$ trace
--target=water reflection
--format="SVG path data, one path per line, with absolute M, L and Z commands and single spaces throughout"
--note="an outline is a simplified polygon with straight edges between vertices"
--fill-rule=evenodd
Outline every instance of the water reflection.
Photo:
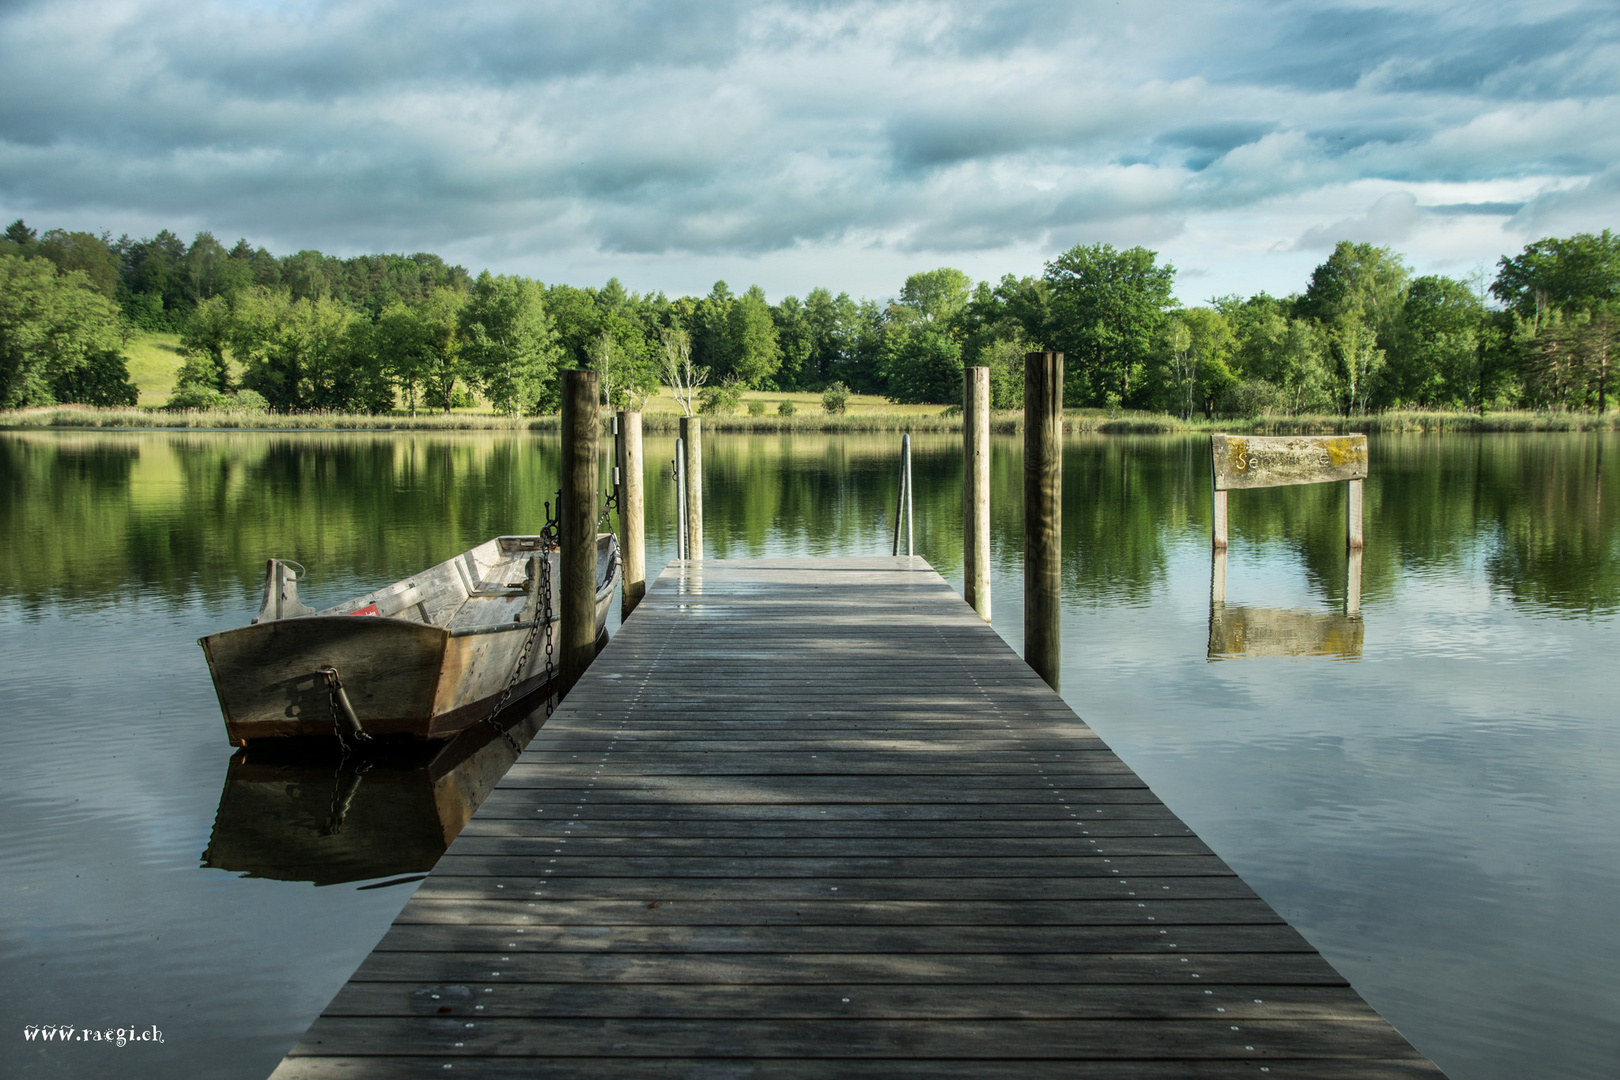
M 1365 623 L 1359 618 L 1338 613 L 1286 610 L 1218 604 L 1211 607 L 1207 658 L 1215 660 L 1243 657 L 1328 657 L 1340 659 L 1361 658 Z
M 209 845 L 202 855 L 202 865 L 254 877 L 326 885 L 428 872 L 516 759 L 517 751 L 491 727 L 477 724 L 445 745 L 402 745 L 342 760 L 324 740 L 317 746 L 301 745 L 305 740 L 282 740 L 240 750 L 230 760 Z M 518 746 L 525 746 L 543 721 L 543 710 L 532 713 L 509 730 Z
M 1064 446 L 1064 670 L 1071 703 L 1211 845 L 1454 1077 L 1609 1076 L 1620 1053 L 1620 943 L 1610 909 L 1620 885 L 1620 725 L 1613 724 L 1613 658 L 1620 653 L 1620 437 L 1610 434 L 1375 437 L 1359 598 L 1345 558 L 1342 497 L 1333 485 L 1247 491 L 1231 532 L 1231 581 L 1212 625 L 1208 438 L 1075 437 Z M 0 432 L 0 734 L 0 802 L 10 841 L 0 852 L 0 964 L 30 991 L 0 1006 L 12 1028 L 51 1014 L 116 1027 L 136 1000 L 170 1036 L 163 1053 L 118 1061 L 123 1077 L 265 1076 L 367 953 L 410 889 L 315 889 L 278 882 L 414 875 L 452 832 L 436 793 L 410 821 L 370 803 L 395 779 L 379 764 L 360 776 L 279 774 L 257 753 L 224 770 L 217 702 L 195 640 L 253 615 L 269 550 L 318 568 L 306 597 L 321 607 L 415 572 L 499 533 L 532 531 L 557 485 L 555 438 L 510 434 Z M 707 558 L 880 554 L 891 550 L 898 435 L 713 435 L 705 441 Z M 920 434 L 913 440 L 918 551 L 955 584 L 961 570 L 961 440 Z M 1021 622 L 1021 443 L 998 437 L 992 447 L 992 570 L 998 629 L 1016 648 Z M 645 439 L 649 578 L 672 556 L 671 437 Z M 1265 641 L 1354 654 L 1357 630 L 1332 611 L 1365 613 L 1357 663 L 1209 663 L 1209 645 L 1248 657 Z M 66 1054 L 22 1047 L 28 1076 L 78 1077 L 90 1066 Z M 410 858 L 367 862 L 379 835 Z M 203 847 L 231 871 L 195 868 Z M 222 795 L 221 772 L 241 774 Z
M 1228 550 L 1214 547 L 1211 554 L 1208 660 L 1218 660 L 1239 657 L 1325 657 L 1349 659 L 1362 657 L 1365 628 L 1360 611 L 1363 548 L 1352 548 L 1347 551 L 1342 613 L 1227 605 L 1226 601 Z

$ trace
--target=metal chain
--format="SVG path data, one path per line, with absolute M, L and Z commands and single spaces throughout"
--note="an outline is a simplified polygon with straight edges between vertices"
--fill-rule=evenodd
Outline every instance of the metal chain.
M 515 753 L 522 753 L 522 748 L 508 730 L 497 723 L 497 717 L 507 705 L 527 665 L 538 635 L 544 630 L 546 638 L 546 662 L 544 686 L 550 687 L 554 679 L 553 646 L 550 628 L 552 612 L 550 563 L 547 555 L 556 545 L 560 511 L 560 491 L 558 491 L 558 515 L 553 515 L 551 502 L 545 502 L 546 520 L 541 530 L 540 594 L 541 602 L 533 618 L 508 681 L 492 708 L 482 721 L 500 734 Z M 551 697 L 548 693 L 546 701 L 547 719 L 551 713 Z
M 334 733 L 340 749 L 339 768 L 341 768 L 356 747 L 351 746 L 344 736 L 341 709 L 337 697 L 337 680 L 326 676 L 322 673 L 327 688 L 329 705 Z
M 544 571 L 541 584 L 539 609 L 527 635 L 508 683 L 484 722 L 500 732 L 516 753 L 522 751 L 508 731 L 496 723 L 496 717 L 506 706 L 525 668 L 538 636 L 544 630 L 544 649 L 545 661 L 543 687 L 553 687 L 556 680 L 553 586 L 549 560 L 545 560 L 542 567 Z M 543 554 L 560 549 L 559 539 L 561 506 L 561 490 L 556 490 L 557 502 L 555 514 L 550 500 L 545 503 L 546 520 L 541 532 Z M 607 497 L 596 523 L 596 530 L 601 531 L 610 513 L 618 508 L 617 492 Z M 555 708 L 555 696 L 548 692 L 545 702 L 546 718 L 550 718 Z

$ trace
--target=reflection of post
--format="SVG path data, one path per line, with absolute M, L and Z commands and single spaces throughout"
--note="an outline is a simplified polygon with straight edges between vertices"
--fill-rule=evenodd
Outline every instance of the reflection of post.
M 680 434 L 684 442 L 686 501 L 686 535 L 687 559 L 694 561 L 702 561 L 703 516 L 702 489 L 703 472 L 701 446 L 701 421 L 699 417 L 682 417 L 679 422 Z
M 989 431 L 990 396 L 988 367 L 967 367 L 964 372 L 964 474 L 963 497 L 964 525 L 964 598 L 987 623 L 991 618 L 990 572 L 990 486 Z
M 1347 548 L 1351 550 L 1360 550 L 1364 545 L 1363 524 L 1363 490 L 1364 480 L 1360 479 L 1347 480 Z
M 1359 616 L 1360 610 L 1363 549 L 1360 545 L 1350 548 L 1347 559 L 1347 574 L 1345 596 L 1345 615 L 1350 616 Z
M 617 495 L 621 528 L 620 544 L 624 568 L 621 602 L 621 618 L 628 618 L 645 594 L 645 540 L 641 419 L 640 411 L 620 411 L 617 416 L 616 462 L 619 475 Z
M 1024 629 L 1026 662 L 1055 690 L 1059 689 L 1060 661 L 1060 630 L 1063 353 L 1034 352 L 1026 354 L 1025 371 L 1024 519 Z
M 1226 597 L 1226 584 L 1228 551 L 1225 547 L 1217 547 L 1212 550 L 1212 564 L 1210 598 L 1212 606 L 1224 605 Z
M 599 422 L 598 409 L 598 375 L 595 371 L 569 370 L 563 372 L 561 438 L 562 503 L 559 524 L 561 596 L 560 620 L 563 639 L 561 654 L 564 692 L 574 684 L 595 657 L 596 538 Z

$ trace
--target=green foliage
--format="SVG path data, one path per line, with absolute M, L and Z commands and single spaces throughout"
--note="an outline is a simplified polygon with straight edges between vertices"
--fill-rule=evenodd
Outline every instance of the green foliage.
M 119 258 L 104 239 L 85 232 L 69 232 L 54 228 L 43 235 L 38 244 L 37 253 L 53 262 L 63 272 L 82 271 L 95 290 L 110 299 L 116 297 L 119 277 Z
M 971 297 L 972 281 L 964 272 L 950 267 L 942 267 L 935 270 L 912 274 L 906 280 L 896 306 L 925 323 L 947 325 L 967 307 Z
M 910 328 L 893 330 L 884 338 L 883 369 L 887 378 L 890 399 L 900 403 L 927 403 L 942 404 L 961 400 L 963 383 L 962 348 L 943 330 L 932 324 L 920 323 Z
M 163 407 L 171 411 L 200 410 L 221 410 L 226 407 L 227 395 L 216 388 L 204 383 L 191 383 L 181 382 Z M 255 396 L 264 401 L 263 397 L 255 392 Z
M 1024 353 L 1048 347 L 1067 352 L 1067 404 L 1167 411 L 1179 417 L 1349 415 L 1402 408 L 1606 410 L 1620 299 L 1620 238 L 1609 232 L 1539 240 L 1500 260 L 1490 291 L 1509 311 L 1487 309 L 1484 282 L 1412 275 L 1390 248 L 1340 242 L 1294 298 L 1228 297 L 1181 311 L 1170 298 L 1175 272 L 1148 249 L 1081 244 L 1049 261 L 1042 276 L 977 283 L 950 266 L 911 274 L 889 306 L 819 287 L 771 306 L 757 285 L 738 295 L 722 280 L 703 298 L 631 293 L 615 278 L 599 288 L 512 282 L 517 291 L 538 290 L 551 345 L 506 338 L 482 315 L 462 311 L 475 287 L 466 270 L 429 253 L 333 257 L 312 249 L 279 258 L 241 238 L 229 249 L 204 230 L 189 245 L 167 229 L 140 241 L 61 229 L 39 232 L 18 219 L 0 235 L 0 257 L 45 259 L 82 291 L 115 301 L 124 334 L 139 329 L 180 335 L 184 358 L 177 384 L 228 392 L 239 381 L 260 391 L 277 410 L 323 408 L 382 411 L 425 404 L 448 410 L 473 385 L 504 410 L 527 412 L 555 407 L 555 370 L 568 364 L 595 367 L 614 407 L 637 404 L 667 380 L 665 334 L 685 334 L 691 407 L 707 374 L 763 389 L 820 389 L 835 383 L 902 402 L 955 402 L 963 365 L 990 367 L 994 408 L 1021 407 Z M 114 401 L 128 396 L 101 313 L 87 311 L 83 332 L 60 330 L 13 351 L 4 375 L 12 401 L 42 403 L 68 395 Z M 9 311 L 21 311 L 42 296 L 40 283 L 13 270 Z
M 764 416 L 767 411 L 767 406 L 765 401 L 759 399 L 755 399 L 748 402 L 747 411 L 749 416 Z
M 1518 256 L 1500 258 L 1497 276 L 1490 293 L 1524 319 L 1535 319 L 1550 308 L 1569 311 L 1588 310 L 1620 301 L 1620 238 L 1607 229 L 1598 235 L 1583 233 L 1565 239 L 1545 238 L 1526 246 Z
M 1157 264 L 1157 254 L 1140 246 L 1118 252 L 1109 244 L 1078 245 L 1047 264 L 1044 279 L 1047 289 L 1047 316 L 1038 338 L 1066 354 L 1065 405 L 1103 404 L 1113 401 L 1132 407 L 1149 399 L 1151 388 L 1138 376 L 1151 361 L 1173 298 L 1174 267 Z
M 63 400 L 102 404 L 132 403 L 134 388 L 127 383 L 116 308 L 83 271 L 59 272 L 57 266 L 47 259 L 0 255 L 0 407 L 13 408 L 55 404 Z
M 721 383 L 705 386 L 698 393 L 698 414 L 708 416 L 712 415 L 725 416 L 735 414 L 740 406 L 745 385 L 741 380 L 734 376 L 728 376 Z
M 543 289 L 533 280 L 515 276 L 494 276 L 485 271 L 474 283 L 470 297 L 460 312 L 461 355 L 495 409 L 519 417 L 525 412 L 552 411 L 558 402 L 557 369 L 561 357 L 552 323 L 545 310 Z
M 762 290 L 753 285 L 746 293 L 730 304 L 725 327 L 724 366 L 720 369 L 749 387 L 761 387 L 777 372 L 781 361 L 781 352 L 770 307 Z
M 375 362 L 375 351 L 369 343 L 369 326 L 347 307 L 329 299 L 292 298 L 286 293 L 255 287 L 238 294 L 232 313 L 230 349 L 244 368 L 242 385 L 261 394 L 275 411 L 323 409 L 375 412 L 392 408 L 392 387 Z
M 851 393 L 850 388 L 841 381 L 835 381 L 823 391 L 821 399 L 822 408 L 827 414 L 842 414 L 846 412 Z
M 797 414 L 797 409 L 795 403 L 791 400 L 784 400 L 779 403 L 777 411 L 779 416 L 786 417 L 791 417 Z
M 231 375 L 225 354 L 231 337 L 232 312 L 229 304 L 223 296 L 213 296 L 206 299 L 192 311 L 180 336 L 180 350 L 186 358 L 178 379 L 180 385 L 206 385 L 224 393 L 231 388 Z
M 57 374 L 52 380 L 51 391 L 58 402 L 83 404 L 101 407 L 135 406 L 138 400 L 138 390 L 130 380 L 125 356 L 114 347 L 88 351 L 84 363 Z

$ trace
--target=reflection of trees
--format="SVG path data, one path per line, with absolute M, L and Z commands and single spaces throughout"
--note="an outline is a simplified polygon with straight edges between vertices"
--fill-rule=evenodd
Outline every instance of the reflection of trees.
M 1119 439 L 1097 436 L 1068 441 L 1065 449 L 1063 480 L 1063 587 L 1068 599 L 1091 603 L 1145 603 L 1156 585 L 1164 580 L 1166 569 L 1166 526 L 1186 515 L 1189 506 L 1188 477 L 1179 439 Z
M 1499 529 L 1499 540 L 1485 563 L 1494 585 L 1518 601 L 1544 604 L 1564 610 L 1596 614 L 1612 613 L 1620 603 L 1620 523 L 1615 519 L 1620 490 L 1614 467 L 1617 440 L 1607 434 L 1561 436 L 1482 437 L 1478 442 L 1478 522 Z
M 148 435 L 109 435 L 68 446 L 46 435 L 0 438 L 0 470 L 12 495 L 0 510 L 0 529 L 14 547 L 0 574 L 6 592 L 37 604 L 51 597 L 113 598 L 131 586 L 179 600 L 201 585 L 205 594 L 250 594 L 262 577 L 265 558 L 272 553 L 310 566 L 316 590 L 350 580 L 379 583 L 411 573 L 499 533 L 537 529 L 544 519 L 542 503 L 556 486 L 556 449 L 523 436 L 311 436 L 153 433 Z
M 298 559 L 311 569 L 313 594 L 396 580 L 497 534 L 537 530 L 556 485 L 556 438 L 499 433 L 445 434 L 103 433 L 0 434 L 0 534 L 8 553 L 0 563 L 0 589 L 32 606 L 63 598 L 105 601 L 135 592 L 182 602 L 199 595 L 253 597 L 269 554 Z M 1373 440 L 1363 584 L 1368 596 L 1387 592 L 1402 575 L 1478 565 L 1511 598 L 1589 614 L 1620 608 L 1619 439 L 1610 433 L 1474 436 L 1384 436 Z M 899 441 L 897 435 L 719 435 L 705 440 L 705 509 L 709 557 L 887 553 L 892 533 Z M 1071 603 L 1145 603 L 1166 579 L 1170 547 L 1193 538 L 1207 544 L 1209 507 L 1207 438 L 1093 436 L 1071 439 L 1064 455 L 1064 589 Z M 1235 544 L 1275 545 L 1297 554 L 1314 591 L 1327 598 L 1341 595 L 1345 571 L 1343 486 L 1335 484 L 1238 492 L 1231 501 Z M 948 576 L 959 574 L 961 558 L 961 450 L 955 435 L 921 435 L 913 438 L 918 551 Z M 1015 574 L 1021 557 L 1022 442 L 998 436 L 992 446 L 992 550 L 997 565 Z M 673 439 L 647 439 L 647 535 L 656 548 L 671 534 L 673 489 L 667 477 Z

